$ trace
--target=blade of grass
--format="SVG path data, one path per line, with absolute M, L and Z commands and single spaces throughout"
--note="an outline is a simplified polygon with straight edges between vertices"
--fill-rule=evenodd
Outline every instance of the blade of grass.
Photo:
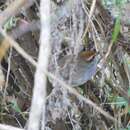
M 117 40 L 120 30 L 121 25 L 120 22 L 120 17 L 119 15 L 116 19 L 115 26 L 114 24 L 114 29 L 112 35 L 112 43 L 115 43 Z

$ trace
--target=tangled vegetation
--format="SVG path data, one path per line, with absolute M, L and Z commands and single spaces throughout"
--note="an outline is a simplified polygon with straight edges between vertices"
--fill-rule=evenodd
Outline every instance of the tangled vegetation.
M 51 53 L 48 59 L 48 70 L 45 71 L 47 78 L 47 93 L 45 107 L 45 116 L 44 113 L 44 108 L 43 106 L 39 123 L 40 127 L 39 129 L 43 130 L 43 121 L 45 125 L 45 130 L 130 130 L 130 35 L 130 0 L 50 0 L 50 24 L 50 39 Z M 33 105 L 33 100 L 36 90 L 32 88 L 36 83 L 35 66 L 38 66 L 37 61 L 39 62 L 38 54 L 41 43 L 40 38 L 40 32 L 42 27 L 40 23 L 40 19 L 42 14 L 40 11 L 40 0 L 26 0 L 26 2 L 23 0 L 1 0 L 0 3 L 0 33 L 0 59 L 1 63 L 0 72 L 0 85 L 1 89 L 0 94 L 0 123 L 12 126 L 10 129 L 21 128 L 17 130 L 29 129 L 28 124 L 30 112 Z M 35 105 L 35 111 L 39 110 L 37 105 Z M 42 90 L 38 89 L 39 95 L 42 93 Z M 41 101 L 38 97 L 36 104 Z M 0 124 L 0 130 L 4 130 L 2 128 Z M 46 46 L 44 49 L 46 53 Z M 18 3 L 21 1 L 24 3 Z

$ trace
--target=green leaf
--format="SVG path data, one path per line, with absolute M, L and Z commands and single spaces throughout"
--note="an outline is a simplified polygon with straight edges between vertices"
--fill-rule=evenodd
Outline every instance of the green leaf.
M 15 27 L 17 22 L 19 19 L 20 18 L 17 18 L 13 16 L 14 17 L 9 18 L 4 25 L 5 26 L 3 26 L 5 31 L 9 31 L 10 30 L 14 27 Z
M 128 89 L 128 95 L 130 98 L 130 86 Z M 130 115 L 130 105 L 128 105 L 128 112 Z
M 17 101 L 18 100 L 14 99 L 11 101 L 11 105 L 12 109 L 13 109 L 20 114 L 21 114 L 24 119 L 27 120 L 24 114 L 24 112 L 23 114 L 20 108 L 17 103 Z
M 130 86 L 128 89 L 128 95 L 130 98 Z
M 120 31 L 120 25 L 121 27 L 120 22 L 120 18 L 119 15 L 116 19 L 116 20 L 113 33 L 112 34 L 112 41 L 113 43 L 116 42 Z
M 128 112 L 130 115 L 130 106 L 128 106 Z
M 130 130 L 130 124 L 128 127 L 128 130 Z
M 21 110 L 18 105 L 16 100 L 13 100 L 11 101 L 12 105 L 11 107 L 16 111 L 16 112 L 21 113 Z
M 123 106 L 127 107 L 128 105 L 127 99 L 126 101 L 125 98 L 121 97 L 117 97 L 116 99 L 117 105 L 117 107 L 122 107 Z

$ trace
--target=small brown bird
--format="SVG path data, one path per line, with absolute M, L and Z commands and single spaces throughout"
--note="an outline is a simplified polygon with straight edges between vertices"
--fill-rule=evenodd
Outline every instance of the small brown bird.
M 76 86 L 82 85 L 83 84 L 92 78 L 96 73 L 97 66 L 98 60 L 98 59 L 95 52 L 87 51 L 89 52 L 84 52 L 78 53 L 80 54 L 76 57 L 75 55 L 67 55 L 60 59 L 59 59 L 58 63 L 59 67 L 59 73 L 62 78 L 65 82 L 71 86 L 75 87 Z M 51 68 L 51 72 L 54 73 L 55 73 L 56 70 L 55 70 Z

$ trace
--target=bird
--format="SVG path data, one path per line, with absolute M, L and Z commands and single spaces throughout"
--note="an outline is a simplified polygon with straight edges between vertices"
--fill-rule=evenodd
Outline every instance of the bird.
M 96 53 L 92 51 L 85 51 L 87 52 L 82 52 L 80 53 L 76 56 L 72 54 L 70 55 L 66 55 L 58 60 L 58 64 L 59 74 L 62 79 L 69 85 L 73 87 L 79 86 L 85 83 L 89 80 L 96 74 L 97 66 L 99 59 L 97 55 L 96 57 Z M 55 73 L 56 69 L 55 71 L 54 68 L 52 72 Z

